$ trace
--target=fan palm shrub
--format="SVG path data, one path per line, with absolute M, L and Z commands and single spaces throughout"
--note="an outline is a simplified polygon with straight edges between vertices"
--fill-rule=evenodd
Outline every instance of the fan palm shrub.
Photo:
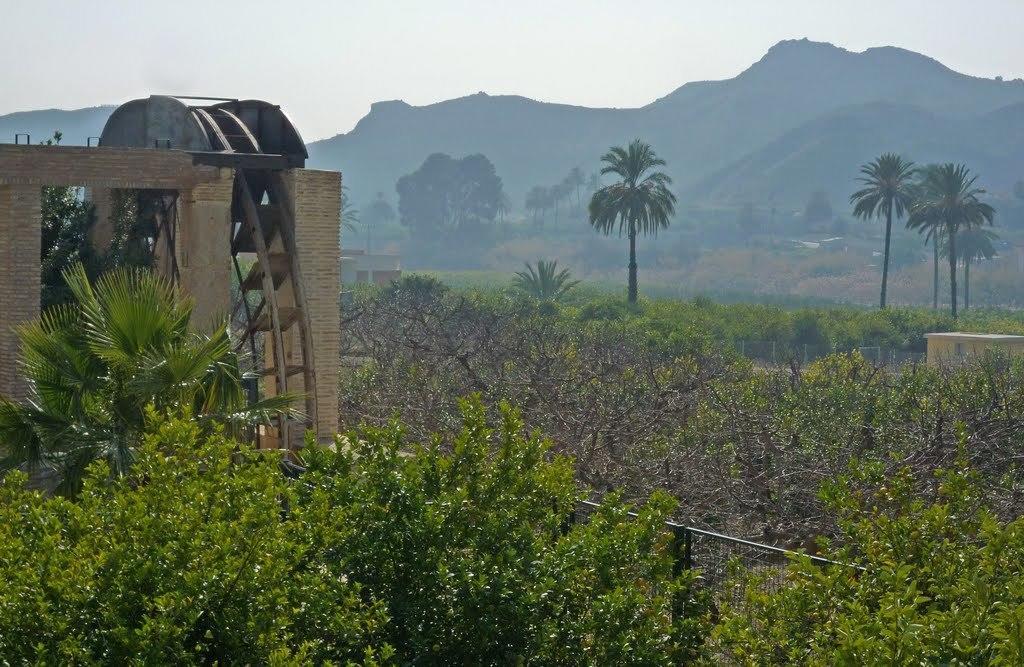
M 541 259 L 536 262 L 536 269 L 526 262 L 526 271 L 517 272 L 513 283 L 515 287 L 537 300 L 543 302 L 555 302 L 562 301 L 565 297 L 580 281 L 572 280 L 569 270 L 564 268 L 559 271 L 557 267 L 557 260 L 547 261 Z
M 115 476 L 123 475 L 131 465 L 145 429 L 148 412 L 189 411 L 203 427 L 223 426 L 231 435 L 290 411 L 294 396 L 284 395 L 248 405 L 238 358 L 233 349 L 225 323 L 208 336 L 189 329 L 193 305 L 190 299 L 180 297 L 169 282 L 145 270 L 121 269 L 103 275 L 93 287 L 80 263 L 63 273 L 73 301 L 47 309 L 39 319 L 20 328 L 21 369 L 29 383 L 29 396 L 24 403 L 0 396 L 0 471 L 18 467 L 57 474 L 59 492 L 73 495 L 78 490 L 86 468 L 93 460 L 104 459 Z

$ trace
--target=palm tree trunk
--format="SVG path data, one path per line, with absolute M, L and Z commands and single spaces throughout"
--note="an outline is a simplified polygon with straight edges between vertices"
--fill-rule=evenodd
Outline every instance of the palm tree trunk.
M 950 228 L 948 232 L 949 236 L 949 256 L 950 278 L 951 306 L 951 313 L 954 320 L 958 318 L 957 305 L 956 256 L 956 246 L 955 229 Z
M 887 282 L 889 266 L 892 217 L 892 202 L 890 201 L 887 210 L 883 264 L 880 299 L 880 309 L 886 309 L 887 286 Z
M 964 284 L 964 305 L 963 309 L 965 312 L 969 310 L 969 293 L 970 271 L 971 262 L 969 257 L 965 259 Z
M 938 266 L 939 262 L 938 237 L 937 232 L 933 237 L 933 309 L 938 311 L 939 278 L 939 270 Z
M 638 288 L 636 252 L 636 232 L 632 225 L 630 225 L 629 236 L 629 256 L 628 279 L 628 303 L 636 303 L 638 296 Z

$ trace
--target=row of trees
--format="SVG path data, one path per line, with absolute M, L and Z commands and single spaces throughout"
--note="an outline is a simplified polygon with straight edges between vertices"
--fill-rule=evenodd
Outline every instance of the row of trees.
M 573 301 L 577 306 L 547 308 L 494 295 L 450 291 L 432 282 L 412 279 L 364 297 L 350 312 L 344 336 L 369 362 L 341 388 L 345 417 L 381 424 L 398 412 L 410 433 L 432 433 L 454 418 L 459 394 L 474 390 L 491 406 L 508 397 L 523 406 L 525 424 L 551 436 L 554 450 L 574 455 L 578 475 L 591 487 L 643 498 L 654 489 L 668 490 L 680 501 L 676 521 L 816 552 L 842 564 L 827 568 L 799 559 L 784 578 L 767 563 L 747 571 L 735 563 L 731 571 L 742 579 L 719 595 L 701 664 L 1020 664 L 1024 651 L 1019 559 L 1024 551 L 1017 459 L 1021 453 L 1022 362 L 996 356 L 952 368 L 909 366 L 898 371 L 874 367 L 858 354 L 832 356 L 808 366 L 758 367 L 730 360 L 703 343 L 716 324 L 688 315 L 725 307 L 693 304 L 672 323 L 648 315 L 656 301 L 631 308 L 604 302 Z M 935 320 L 938 313 L 848 310 L 869 329 L 882 320 L 900 323 L 912 316 Z M 768 318 L 763 307 L 744 306 L 732 315 L 753 326 Z M 693 555 L 699 565 L 707 547 L 694 543 Z
M 586 492 L 574 481 L 571 460 L 548 454 L 549 444 L 538 435 L 527 436 L 516 411 L 505 407 L 501 426 L 492 428 L 479 401 L 463 401 L 461 427 L 422 442 L 407 439 L 400 424 L 352 431 L 330 450 L 308 441 L 300 483 L 282 473 L 281 452 L 258 451 L 225 435 L 241 413 L 206 408 L 243 397 L 237 375 L 224 370 L 224 338 L 187 335 L 188 304 L 175 301 L 169 286 L 146 274 L 105 276 L 90 294 L 80 276 L 68 280 L 75 289 L 80 339 L 67 327 L 46 331 L 67 312 L 53 309 L 25 332 L 25 358 L 37 391 L 27 406 L 0 400 L 0 450 L 31 468 L 38 458 L 68 474 L 72 458 L 78 481 L 55 496 L 32 490 L 23 471 L 3 475 L 0 486 L 0 657 L 13 664 L 366 664 L 677 664 L 690 662 L 700 646 L 706 598 L 693 590 L 694 574 L 674 571 L 671 538 L 661 529 L 673 503 L 662 493 L 630 516 L 630 507 L 611 497 L 587 524 L 567 525 L 566 518 Z
M 571 204 L 574 198 L 576 211 L 582 211 L 583 205 L 583 193 L 594 193 L 601 187 L 600 175 L 593 173 L 586 178 L 582 169 L 578 166 L 572 168 L 562 181 L 552 186 L 534 186 L 527 193 L 525 197 L 525 209 L 531 216 L 534 225 L 543 226 L 548 210 L 553 210 L 554 216 L 554 225 L 558 224 L 560 205 L 563 201 Z
M 475 664 L 677 664 L 757 657 L 766 663 L 901 663 L 908 655 L 934 662 L 1002 661 L 1017 665 L 1024 654 L 1018 560 L 1024 552 L 1021 501 L 1010 464 L 1020 457 L 1021 363 L 997 358 L 960 369 L 913 369 L 891 376 L 856 357 L 833 357 L 806 369 L 755 369 L 704 346 L 698 329 L 670 333 L 648 322 L 601 321 L 599 307 L 568 313 L 452 294 L 428 281 L 410 279 L 354 305 L 348 325 L 371 361 L 344 386 L 345 408 L 381 425 L 354 430 L 333 451 L 308 446 L 302 482 L 292 483 L 279 472 L 279 459 L 223 437 L 240 411 L 205 409 L 241 392 L 237 374 L 226 369 L 223 339 L 189 334 L 187 305 L 152 275 L 121 271 L 92 284 L 81 274 L 66 277 L 75 303 L 51 310 L 25 333 L 25 366 L 33 369 L 34 399 L 0 438 L 5 448 L 22 438 L 54 463 L 102 455 L 65 499 L 27 491 L 19 473 L 0 486 L 0 654 L 15 662 L 243 662 L 281 664 L 320 662 Z M 824 550 L 848 566 L 817 570 L 799 561 L 785 587 L 766 591 L 753 571 L 738 602 L 715 609 L 691 573 L 674 572 L 672 537 L 661 527 L 675 505 L 655 488 L 679 494 L 684 518 L 795 546 Z M 605 493 L 603 510 L 585 524 L 565 521 L 578 499 L 595 487 L 650 499 L 632 519 L 620 493 Z M 524 405 L 523 419 L 502 403 L 510 398 Z M 839 548 L 811 539 L 823 533 L 835 539 Z M 554 440 L 523 434 L 536 427 Z M 459 401 L 472 388 L 482 399 Z
M 185 350 L 159 361 L 160 340 L 139 334 L 157 322 L 188 320 L 173 295 L 145 277 L 107 289 L 76 297 L 85 340 L 58 340 L 106 361 L 104 389 L 81 399 L 93 420 L 62 424 L 68 389 L 35 408 L 57 418 L 33 421 L 32 430 L 56 429 L 88 452 L 91 429 L 122 444 L 130 457 L 101 459 L 67 497 L 49 497 L 25 488 L 27 477 L 17 472 L 0 483 L 0 655 L 15 663 L 92 663 L 96 662 L 306 664 L 718 664 L 723 660 L 769 664 L 900 664 L 907 662 L 1020 664 L 1024 652 L 1019 561 L 1024 555 L 1021 503 L 1010 465 L 1020 455 L 1021 364 L 998 358 L 960 369 L 917 369 L 891 376 L 855 357 L 833 357 L 806 369 L 757 369 L 720 357 L 686 336 L 669 340 L 651 329 L 541 312 L 504 300 L 482 303 L 416 278 L 365 296 L 346 336 L 362 336 L 371 361 L 342 388 L 346 410 L 361 409 L 368 425 L 350 432 L 332 449 L 307 446 L 301 480 L 288 480 L 275 453 L 258 452 L 227 437 L 207 414 L 196 420 L 196 382 L 163 382 L 168 370 L 215 366 Z M 800 541 L 843 564 L 823 568 L 797 558 L 787 578 L 765 587 L 775 568 L 734 569 L 736 594 L 712 598 L 695 571 L 676 570 L 677 546 L 663 524 L 675 511 L 688 521 L 760 532 L 759 540 L 828 534 L 833 541 Z M 567 522 L 578 501 L 593 488 L 604 490 L 601 509 L 586 521 Z M 81 381 L 70 361 L 61 357 L 36 384 Z M 128 377 L 123 365 L 132 356 L 153 366 L 139 378 Z M 136 431 L 138 398 L 158 388 Z M 630 516 L 625 494 L 648 498 Z M 476 386 L 480 398 L 458 400 L 468 385 Z M 522 415 L 502 403 L 507 397 L 524 403 Z M 126 410 L 107 428 L 102 413 Z M 149 354 L 126 354 L 133 339 Z M 685 500 L 677 511 L 665 489 Z M 213 341 L 192 336 L 192 350 Z
M 360 296 L 347 310 L 343 336 L 347 353 L 369 362 L 346 380 L 342 389 L 343 421 L 383 424 L 397 412 L 410 430 L 424 437 L 453 420 L 459 396 L 478 391 L 489 404 L 508 399 L 521 406 L 527 423 L 552 437 L 558 450 L 574 455 L 579 476 L 596 489 L 618 488 L 639 499 L 655 488 L 669 489 L 682 501 L 680 518 L 763 540 L 796 540 L 835 529 L 817 494 L 821 481 L 845 474 L 850 458 L 868 456 L 883 463 L 890 474 L 903 465 L 914 467 L 917 492 L 931 494 L 933 470 L 954 464 L 957 453 L 956 421 L 969 424 L 971 463 L 986 474 L 986 486 L 1007 516 L 1024 510 L 1023 498 L 1002 481 L 1019 452 L 1022 361 L 995 359 L 991 364 L 947 369 L 922 366 L 878 368 L 854 352 L 804 366 L 802 354 L 781 351 L 809 338 L 843 347 L 880 344 L 920 350 L 924 332 L 952 327 L 949 315 L 899 309 L 790 312 L 779 308 L 653 301 L 629 307 L 620 300 L 575 298 L 563 306 L 540 305 L 502 293 L 461 292 L 412 276 L 391 288 Z M 735 339 L 765 338 L 779 336 L 779 367 L 747 365 L 728 343 Z M 884 339 L 866 337 L 884 331 Z
M 934 269 L 934 307 L 938 308 L 938 263 L 940 254 L 945 254 L 949 263 L 951 313 L 955 319 L 958 314 L 957 266 L 962 262 L 965 267 L 965 309 L 969 303 L 969 266 L 974 260 L 993 256 L 993 234 L 982 227 L 993 224 L 995 211 L 991 205 L 981 200 L 986 191 L 975 185 L 977 178 L 965 165 L 950 163 L 919 168 L 898 154 L 888 153 L 861 167 L 863 188 L 852 194 L 850 200 L 854 207 L 854 215 L 863 218 L 884 218 L 885 232 L 880 307 L 886 308 L 892 220 L 907 217 L 906 226 L 923 234 L 933 247 Z

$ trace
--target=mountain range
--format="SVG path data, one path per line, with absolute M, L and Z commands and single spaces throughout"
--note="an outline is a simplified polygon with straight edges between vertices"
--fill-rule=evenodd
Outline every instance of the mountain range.
M 380 191 L 393 198 L 396 179 L 416 169 L 431 152 L 445 152 L 457 157 L 481 152 L 493 161 L 515 208 L 521 208 L 524 194 L 531 186 L 557 184 L 573 166 L 596 172 L 600 155 L 609 147 L 641 136 L 664 157 L 681 196 L 692 203 L 801 206 L 815 189 L 824 189 L 837 204 L 854 188 L 858 165 L 885 151 L 898 151 L 919 162 L 964 161 L 981 175 L 981 181 L 992 190 L 1007 190 L 1024 175 L 1024 81 L 979 78 L 961 74 L 924 55 L 891 46 L 857 52 L 807 39 L 780 42 L 736 78 L 689 83 L 643 107 L 626 109 L 592 108 L 542 102 L 522 97 L 477 94 L 419 107 L 398 101 L 376 102 L 351 131 L 309 145 L 311 167 L 341 169 L 358 205 Z M 60 127 L 70 143 L 84 143 L 84 137 L 98 135 L 111 106 L 73 111 L 40 111 L 0 116 L 0 138 L 27 131 L 41 138 Z

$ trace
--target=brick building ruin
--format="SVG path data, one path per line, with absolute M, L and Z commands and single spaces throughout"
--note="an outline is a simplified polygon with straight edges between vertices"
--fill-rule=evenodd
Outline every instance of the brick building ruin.
M 338 426 L 340 220 L 341 174 L 304 168 L 307 155 L 301 137 L 278 106 L 258 101 L 202 99 L 206 105 L 194 105 L 191 98 L 155 96 L 122 104 L 111 116 L 96 147 L 0 144 L 0 394 L 21 399 L 27 388 L 17 369 L 18 341 L 13 328 L 40 315 L 40 203 L 42 186 L 81 186 L 94 205 L 97 217 L 91 240 L 99 250 L 109 243 L 114 232 L 110 218 L 117 193 L 129 191 L 154 203 L 156 236 L 151 239 L 156 270 L 173 281 L 195 301 L 193 323 L 202 329 L 232 317 L 238 350 L 252 354 L 265 396 L 288 390 L 302 395 L 306 424 L 283 419 L 262 441 L 263 446 L 297 446 L 306 427 L 314 429 L 320 442 L 329 442 Z M 240 288 L 232 298 L 232 278 Z

